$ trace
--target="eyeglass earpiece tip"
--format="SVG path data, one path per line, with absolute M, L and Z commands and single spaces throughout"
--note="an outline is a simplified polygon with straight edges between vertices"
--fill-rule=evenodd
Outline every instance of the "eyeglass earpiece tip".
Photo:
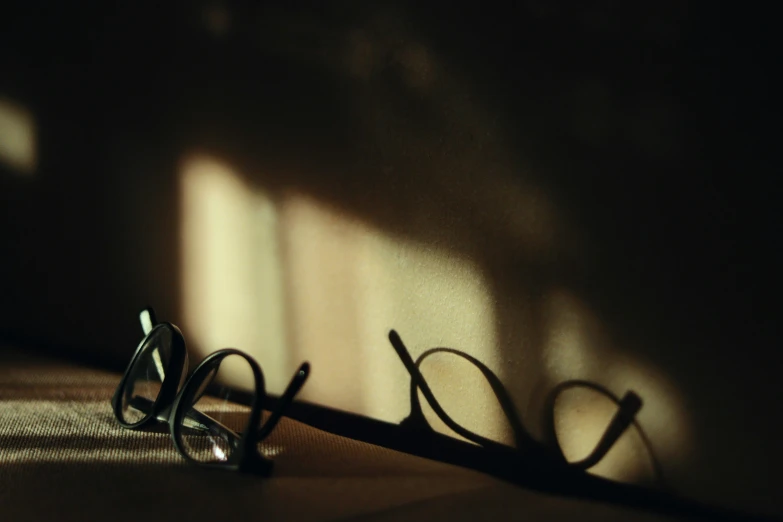
M 401 343 L 401 338 L 397 331 L 393 329 L 391 329 L 390 331 L 389 329 L 388 337 L 390 341 L 394 344 L 395 343 Z
M 148 334 L 157 323 L 154 309 L 150 306 L 147 306 L 140 312 L 139 317 L 142 328 L 145 335 Z

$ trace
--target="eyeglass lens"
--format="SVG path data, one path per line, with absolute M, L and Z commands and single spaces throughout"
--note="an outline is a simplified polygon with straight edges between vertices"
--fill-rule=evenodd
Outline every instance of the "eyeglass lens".
M 149 416 L 152 412 L 152 408 L 159 394 L 171 356 L 172 332 L 167 328 L 157 328 L 146 339 L 139 354 L 130 371 L 122 393 L 121 413 L 123 421 L 131 424 L 136 423 Z
M 184 409 L 180 429 L 183 451 L 191 458 L 199 462 L 216 463 L 228 461 L 238 446 L 241 433 L 247 429 L 251 408 L 238 402 L 239 393 L 232 387 L 222 386 L 227 383 L 243 383 L 247 386 L 255 386 L 255 377 L 249 362 L 244 357 L 237 355 L 228 355 L 220 360 L 219 366 L 214 367 L 197 382 L 190 382 L 187 390 L 183 391 Z

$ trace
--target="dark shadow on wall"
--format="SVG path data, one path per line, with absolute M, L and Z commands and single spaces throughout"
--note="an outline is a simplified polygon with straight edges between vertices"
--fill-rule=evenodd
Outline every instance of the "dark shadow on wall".
M 122 366 L 134 344 L 106 348 L 105 332 L 114 331 L 117 341 L 138 339 L 135 317 L 149 287 L 165 288 L 166 302 L 154 304 L 165 317 L 179 317 L 179 206 L 176 175 L 182 155 L 196 149 L 229 159 L 252 186 L 265 188 L 275 199 L 288 191 L 302 192 L 393 235 L 440 246 L 480 264 L 491 286 L 496 307 L 498 348 L 510 362 L 499 375 L 525 418 L 538 418 L 536 394 L 563 378 L 601 380 L 601 370 L 563 369 L 548 374 L 547 351 L 559 311 L 551 306 L 553 292 L 566 291 L 605 329 L 595 336 L 593 360 L 603 362 L 614 352 L 651 366 L 677 384 L 686 411 L 693 411 L 691 433 L 695 446 L 676 473 L 682 487 L 710 499 L 731 498 L 729 476 L 755 486 L 747 502 L 769 504 L 780 481 L 767 463 L 783 461 L 773 430 L 779 394 L 772 386 L 782 368 L 775 335 L 774 278 L 779 217 L 772 187 L 772 133 L 765 105 L 770 99 L 762 28 L 744 25 L 737 13 L 671 2 L 624 12 L 603 4 L 578 9 L 560 2 L 528 2 L 516 8 L 424 8 L 406 4 L 275 7 L 247 2 L 226 2 L 222 7 L 204 3 L 75 8 L 64 6 L 3 17 L 0 93 L 29 106 L 39 119 L 41 160 L 35 180 L 25 185 L 3 179 L 3 236 L 10 253 L 2 258 L 3 284 L 4 329 L 54 342 L 82 340 L 85 351 Z M 720 461 L 722 466 L 711 484 L 702 471 Z M 720 460 L 726 448 L 745 448 L 743 455 Z M 534 437 L 542 435 L 542 426 L 529 426 Z M 748 432 L 759 442 L 747 447 Z M 748 422 L 725 422 L 745 415 Z
M 489 262 L 497 286 L 499 338 L 508 350 L 542 353 L 555 318 L 547 290 L 566 287 L 606 329 L 596 340 L 592 355 L 599 368 L 575 370 L 554 376 L 541 372 L 542 365 L 530 365 L 528 379 L 512 379 L 512 372 L 502 375 L 515 396 L 535 397 L 562 378 L 587 378 L 608 385 L 607 360 L 612 352 L 633 360 L 631 365 L 654 368 L 676 385 L 690 424 L 690 459 L 665 458 L 678 486 L 727 503 L 737 481 L 755 484 L 746 501 L 772 507 L 775 488 L 780 486 L 767 459 L 780 460 L 782 453 L 770 437 L 780 397 L 773 384 L 783 367 L 777 346 L 775 268 L 781 260 L 778 251 L 779 207 L 775 201 L 772 147 L 771 79 L 765 71 L 778 46 L 770 39 L 771 29 L 756 16 L 711 9 L 708 14 L 693 4 L 682 13 L 673 12 L 662 20 L 641 16 L 625 30 L 613 27 L 607 19 L 601 32 L 588 25 L 590 9 L 564 9 L 537 20 L 538 30 L 525 33 L 544 60 L 527 60 L 526 80 L 505 82 L 519 88 L 518 96 L 499 96 L 513 134 L 537 181 L 584 234 L 580 259 L 531 267 L 524 259 Z M 508 291 L 509 273 L 522 274 L 516 280 L 520 292 Z M 721 471 L 703 480 L 694 477 L 706 468 Z M 501 35 L 492 41 L 497 51 L 507 43 Z M 733 424 L 729 410 L 741 413 L 742 421 Z M 528 305 L 520 305 L 519 295 L 527 295 Z
M 176 241 L 179 229 L 175 179 L 176 160 L 165 118 L 168 93 L 155 72 L 166 64 L 164 51 L 175 36 L 169 32 L 175 18 L 161 9 L 154 15 L 147 7 L 115 13 L 108 4 L 41 5 L 11 2 L 0 8 L 0 94 L 29 111 L 35 120 L 38 160 L 35 172 L 23 178 L 10 171 L 0 176 L 3 252 L 0 261 L 2 291 L 0 331 L 4 337 L 53 347 L 72 346 L 71 355 L 120 369 L 138 338 L 136 317 L 140 303 L 144 303 L 150 287 L 163 289 L 164 300 L 158 307 L 172 314 L 177 311 L 179 290 Z

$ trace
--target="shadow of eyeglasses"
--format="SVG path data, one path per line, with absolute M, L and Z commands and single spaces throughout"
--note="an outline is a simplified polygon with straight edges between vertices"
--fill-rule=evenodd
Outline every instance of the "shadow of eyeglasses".
M 641 399 L 631 391 L 620 399 L 598 385 L 584 381 L 569 381 L 559 384 L 549 395 L 547 405 L 551 407 L 559 394 L 569 387 L 586 386 L 607 396 L 619 406 L 617 412 L 594 449 L 586 458 L 574 463 L 568 463 L 557 444 L 542 444 L 531 437 L 525 430 L 509 396 L 497 376 L 482 363 L 469 355 L 449 348 L 436 348 L 425 351 L 417 361 L 413 360 L 399 335 L 393 329 L 389 334 L 389 340 L 411 376 L 411 412 L 399 425 L 298 400 L 291 403 L 286 416 L 313 427 L 338 435 L 417 456 L 483 472 L 505 481 L 539 492 L 614 504 L 658 514 L 699 519 L 731 521 L 770 521 L 774 518 L 708 505 L 662 490 L 614 481 L 585 472 L 601 459 L 629 426 L 636 424 L 635 417 L 642 405 Z M 436 399 L 418 367 L 425 357 L 438 352 L 452 353 L 473 362 L 488 380 L 513 428 L 517 448 L 493 441 L 465 429 L 448 416 Z M 445 425 L 468 441 L 434 431 L 424 416 L 417 395 L 418 389 Z M 267 394 L 267 405 L 274 409 L 280 399 Z
M 636 418 L 636 413 L 642 408 L 639 402 L 639 408 L 634 411 L 636 398 L 634 393 L 630 391 L 620 398 L 604 387 L 591 381 L 581 380 L 568 380 L 558 384 L 548 393 L 543 412 L 543 421 L 546 444 L 550 447 L 556 446 L 560 448 L 556 431 L 555 413 L 557 400 L 562 393 L 570 389 L 583 388 L 594 391 L 613 402 L 617 407 L 616 412 L 593 451 L 586 457 L 570 465 L 585 469 L 589 469 L 598 464 L 627 429 L 632 427 L 639 436 L 649 456 L 655 483 L 660 488 L 666 487 L 662 468 L 654 453 L 652 444 L 645 431 Z
M 640 433 L 652 461 L 656 462 L 649 439 L 644 435 L 636 420 L 636 415 L 642 406 L 642 400 L 633 392 L 629 390 L 621 400 L 601 386 L 585 381 L 569 381 L 557 386 L 548 397 L 544 420 L 547 431 L 546 446 L 539 443 L 526 431 L 519 415 L 505 387 L 495 373 L 479 360 L 459 350 L 442 347 L 426 350 L 414 362 L 398 334 L 393 329 L 389 335 L 390 342 L 411 376 L 411 387 L 410 392 L 411 414 L 400 425 L 415 430 L 432 430 L 422 411 L 417 389 L 421 391 L 428 403 L 440 420 L 453 431 L 464 438 L 487 449 L 498 449 L 502 444 L 466 429 L 451 418 L 437 400 L 419 368 L 426 358 L 437 353 L 448 353 L 464 359 L 476 367 L 488 382 L 512 430 L 516 451 L 522 454 L 537 453 L 544 459 L 558 459 L 558 465 L 565 463 L 578 469 L 587 470 L 599 463 L 629 427 L 634 426 Z M 554 410 L 556 397 L 566 389 L 580 386 L 587 387 L 604 395 L 617 404 L 617 410 L 594 449 L 584 459 L 568 463 L 554 433 Z M 655 470 L 657 479 L 661 477 L 656 463 Z

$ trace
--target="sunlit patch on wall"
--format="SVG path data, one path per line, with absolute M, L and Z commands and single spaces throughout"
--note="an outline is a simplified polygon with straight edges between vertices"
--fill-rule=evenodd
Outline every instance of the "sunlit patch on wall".
M 447 353 L 435 353 L 422 361 L 421 370 L 443 410 L 459 425 L 475 434 L 513 446 L 514 440 L 510 424 L 506 418 L 499 401 L 495 396 L 490 384 L 478 368 L 463 358 Z M 424 396 L 419 390 L 418 394 L 423 413 L 430 426 L 437 431 L 458 438 L 463 438 L 450 429 L 438 416 L 426 401 Z M 466 346 L 461 351 L 473 351 L 472 347 Z M 482 358 L 487 352 L 479 354 Z
M 545 367 L 552 381 L 557 382 L 577 378 L 590 378 L 601 363 L 600 357 L 608 343 L 596 318 L 582 302 L 571 294 L 563 290 L 552 290 L 544 300 L 543 311 L 543 323 L 546 330 L 546 342 L 543 354 Z
M 472 355 L 497 373 L 502 362 L 497 346 L 493 297 L 483 273 L 474 262 L 441 248 L 401 241 L 386 237 L 377 251 L 377 276 L 385 283 L 389 302 L 394 306 L 388 310 L 388 321 L 403 337 L 414 359 L 427 349 L 438 347 L 452 348 Z M 463 427 L 493 439 L 508 442 L 510 438 L 508 427 L 497 401 L 480 372 L 468 362 L 456 356 L 438 353 L 424 360 L 421 371 L 444 408 Z M 424 415 L 437 431 L 454 435 L 439 419 L 420 395 Z M 401 365 L 395 354 L 391 354 L 387 364 Z M 408 409 L 408 385 L 403 394 L 406 414 Z M 389 399 L 379 393 L 375 399 L 378 405 Z M 411 379 L 404 373 L 404 381 L 407 385 Z M 383 370 L 379 367 L 374 370 L 380 374 Z
M 203 155 L 193 155 L 185 158 L 181 165 L 182 225 L 182 308 L 184 315 L 183 327 L 188 340 L 202 355 L 226 347 L 235 347 L 252 354 L 263 367 L 269 390 L 281 392 L 290 376 L 286 376 L 287 364 L 283 290 L 278 237 L 278 218 L 273 201 L 263 192 L 249 188 L 230 166 L 215 158 Z
M 681 399 L 681 393 L 674 384 L 652 365 L 627 358 L 618 353 L 618 356 L 606 373 L 605 383 L 615 391 L 633 389 L 644 401 L 644 405 L 637 416 L 652 444 L 657 458 L 662 462 L 678 462 L 691 451 L 692 440 L 688 413 Z
M 429 347 L 448 346 L 474 354 L 491 367 L 498 363 L 494 341 L 494 310 L 486 282 L 476 265 L 448 251 L 390 236 L 337 210 L 301 194 L 290 194 L 285 200 L 282 216 L 286 224 L 286 261 L 291 319 L 298 326 L 292 336 L 297 356 L 312 361 L 313 377 L 303 394 L 313 400 L 397 422 L 409 413 L 409 377 L 386 338 L 389 328 L 399 330 L 415 357 Z M 493 395 L 488 396 L 472 370 L 455 358 L 437 356 L 422 366 L 445 405 L 459 404 L 459 411 L 451 409 L 457 419 L 486 429 L 485 434 L 495 435 L 494 426 L 501 424 Z
M 547 339 L 543 355 L 548 381 L 557 385 L 573 379 L 593 382 L 620 396 L 630 389 L 641 397 L 643 405 L 636 417 L 650 443 L 650 449 L 641 445 L 640 433 L 627 432 L 606 458 L 590 471 L 612 478 L 644 481 L 649 479 L 650 451 L 658 462 L 673 462 L 689 448 L 688 418 L 677 389 L 653 367 L 628 358 L 622 346 L 613 346 L 611 339 L 598 319 L 578 298 L 563 290 L 555 290 L 547 297 L 544 308 Z M 569 457 L 584 457 L 607 425 L 615 406 L 610 399 L 593 390 L 568 391 L 571 397 L 563 396 L 559 403 L 558 433 L 562 436 L 561 442 Z
M 303 391 L 301 396 L 323 403 L 353 411 L 364 411 L 366 370 L 362 348 L 366 342 L 378 344 L 383 341 L 384 330 L 377 331 L 375 336 L 368 339 L 363 337 L 361 324 L 368 312 L 368 303 L 363 302 L 362 271 L 366 270 L 370 231 L 361 222 L 349 219 L 337 211 L 303 195 L 292 193 L 282 199 L 281 218 L 285 225 L 284 244 L 288 307 L 293 328 L 290 334 L 292 352 L 300 359 L 310 360 L 313 370 L 310 381 Z
M 0 162 L 23 175 L 32 175 L 35 171 L 37 162 L 36 151 L 36 130 L 34 117 L 27 109 L 5 98 L 0 97 Z

